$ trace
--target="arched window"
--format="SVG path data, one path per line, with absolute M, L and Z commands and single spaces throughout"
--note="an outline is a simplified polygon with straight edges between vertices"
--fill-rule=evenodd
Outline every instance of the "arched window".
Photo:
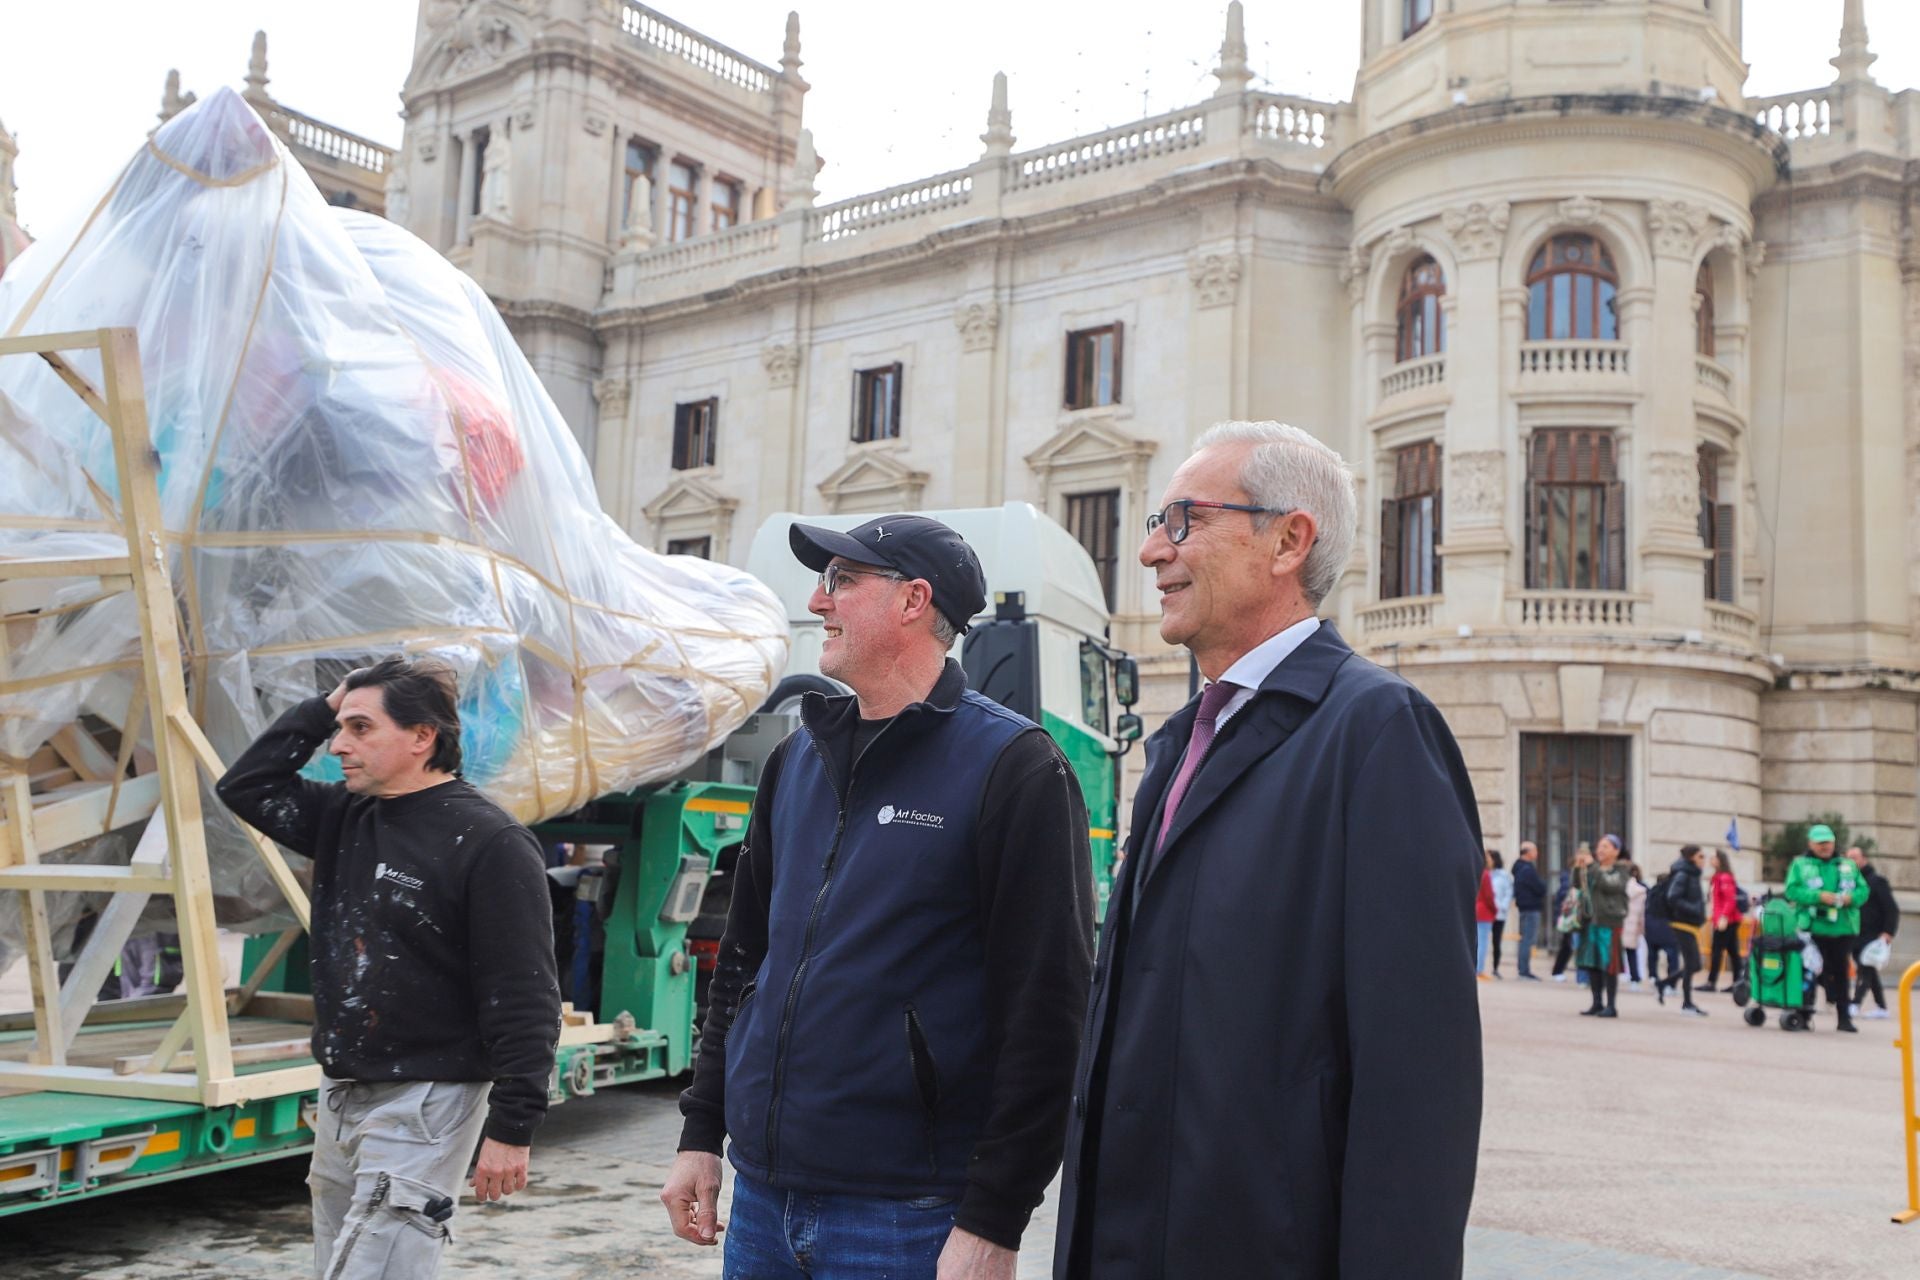
M 1695 288 L 1696 348 L 1698 354 L 1710 357 L 1715 356 L 1715 310 L 1712 269 L 1704 260 L 1697 275 Z
M 1402 362 L 1445 352 L 1445 339 L 1442 300 L 1445 295 L 1445 277 L 1439 265 L 1430 255 L 1421 257 L 1411 264 L 1404 275 L 1397 310 L 1398 331 L 1397 360 Z
M 1402 0 L 1403 18 L 1403 39 L 1409 37 L 1424 27 L 1431 21 L 1434 11 L 1434 0 Z
M 1565 234 L 1556 236 L 1542 246 L 1533 259 L 1526 279 L 1529 295 L 1526 338 L 1531 341 L 1571 339 L 1613 341 L 1619 339 L 1615 302 L 1619 277 L 1606 245 L 1589 234 Z

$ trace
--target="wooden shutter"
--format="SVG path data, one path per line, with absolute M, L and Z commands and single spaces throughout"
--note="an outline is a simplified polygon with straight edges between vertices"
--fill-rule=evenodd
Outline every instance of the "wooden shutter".
M 1725 603 L 1734 603 L 1736 599 L 1735 580 L 1735 507 L 1731 504 L 1719 504 L 1715 506 L 1714 523 L 1714 561 L 1716 573 L 1716 600 Z
M 1113 374 L 1113 393 L 1111 403 L 1118 404 L 1122 402 L 1122 374 L 1124 347 L 1124 322 L 1116 321 L 1112 324 Z
M 1443 491 L 1440 481 L 1440 469 L 1436 451 L 1435 466 L 1435 480 L 1432 497 L 1433 505 L 1432 539 L 1434 544 L 1433 561 L 1431 571 L 1431 589 L 1433 594 L 1437 595 L 1443 592 L 1442 577 L 1443 558 L 1438 551 L 1443 539 Z
M 1604 567 L 1605 576 L 1600 585 L 1600 589 L 1618 591 L 1627 590 L 1626 521 L 1625 482 L 1615 480 L 1605 484 L 1604 539 L 1605 544 Z
M 852 442 L 859 443 L 868 438 L 862 431 L 862 414 L 866 397 L 866 375 L 859 371 L 854 371 L 853 376 L 850 416 L 849 437 Z
M 687 438 L 691 405 L 675 405 L 671 466 L 675 469 L 685 469 L 691 465 L 689 458 L 689 443 Z
M 1523 513 L 1525 550 L 1524 582 L 1527 589 L 1538 589 L 1542 584 L 1539 563 L 1541 487 L 1530 478 L 1526 485 L 1524 515 Z M 1538 459 L 1543 450 L 1536 449 L 1534 456 Z
M 902 407 L 903 363 L 895 362 L 890 368 L 891 406 L 886 435 L 890 438 L 898 438 L 902 433 Z
M 718 400 L 716 396 L 706 401 L 704 444 L 704 456 L 700 465 L 711 466 L 715 464 L 717 453 L 717 432 Z
M 1403 594 L 1400 559 L 1401 508 L 1398 499 L 1388 498 L 1381 501 L 1380 546 L 1381 599 L 1397 598 Z
M 1071 409 L 1082 407 L 1077 403 L 1078 379 L 1078 367 L 1080 359 L 1080 335 L 1076 333 L 1069 333 L 1066 338 L 1064 407 Z

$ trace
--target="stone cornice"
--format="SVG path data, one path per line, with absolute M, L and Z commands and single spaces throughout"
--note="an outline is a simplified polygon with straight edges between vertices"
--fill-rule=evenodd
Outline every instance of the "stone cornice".
M 1359 192 L 1403 164 L 1463 150 L 1480 150 L 1520 140 L 1611 135 L 1694 147 L 1743 165 L 1756 191 L 1789 173 L 1790 159 L 1787 143 L 1742 114 L 1685 99 L 1624 95 L 1562 95 L 1520 98 L 1465 106 L 1395 125 L 1353 144 L 1332 160 L 1321 180 L 1322 189 L 1350 206 Z
M 1756 689 L 1773 688 L 1777 675 L 1769 662 L 1750 651 L 1719 645 L 1713 642 L 1686 643 L 1676 626 L 1672 641 L 1644 635 L 1610 635 L 1599 633 L 1523 633 L 1498 625 L 1475 624 L 1472 637 L 1441 636 L 1400 642 L 1394 650 L 1396 664 L 1401 666 L 1482 668 L 1497 664 L 1504 672 L 1522 664 L 1536 664 L 1546 671 L 1568 662 L 1596 662 L 1612 668 L 1632 668 L 1718 677 Z M 1366 652 L 1377 653 L 1386 645 L 1369 645 Z

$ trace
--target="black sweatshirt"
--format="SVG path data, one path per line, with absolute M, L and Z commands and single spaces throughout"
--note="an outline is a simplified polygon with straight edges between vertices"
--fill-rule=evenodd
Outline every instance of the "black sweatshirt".
M 233 765 L 215 788 L 231 811 L 287 847 L 313 858 L 311 971 L 315 1010 L 313 1054 L 330 1078 L 359 1081 L 494 1081 L 484 1135 L 506 1144 L 527 1146 L 546 1111 L 560 1019 L 550 902 L 542 852 L 532 833 L 461 778 L 393 798 L 356 797 L 340 783 L 315 783 L 297 773 L 336 727 L 325 698 L 312 698 L 286 711 Z
M 1093 944 L 1091 870 L 1087 813 L 1076 781 L 1052 738 L 1037 727 L 1014 738 L 995 762 L 981 799 L 977 843 L 977 899 L 986 946 L 992 1052 L 991 1112 L 969 1162 L 967 1189 L 955 1211 L 957 1226 L 1003 1247 L 1017 1248 L 1028 1220 L 1061 1162 L 1076 1053 L 1091 980 Z M 753 982 L 768 948 L 768 909 L 777 857 L 772 830 L 773 800 L 791 737 L 771 754 L 758 788 L 742 852 L 691 1085 L 680 1099 L 685 1121 L 679 1149 L 720 1153 L 726 1134 L 726 1039 L 745 988 Z M 854 698 L 842 696 L 808 710 L 822 747 L 836 754 L 839 768 L 851 774 L 858 714 Z M 951 706 L 965 687 L 964 675 L 951 660 L 926 702 Z M 879 1051 L 879 1046 L 846 1045 L 849 1055 Z

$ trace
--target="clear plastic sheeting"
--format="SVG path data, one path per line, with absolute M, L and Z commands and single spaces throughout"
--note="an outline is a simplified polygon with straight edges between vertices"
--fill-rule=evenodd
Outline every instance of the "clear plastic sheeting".
M 165 124 L 132 159 L 78 231 L 36 243 L 0 278 L 0 331 L 13 336 L 126 325 L 137 330 L 194 713 L 228 760 L 287 705 L 332 688 L 347 670 L 398 649 L 444 656 L 460 671 L 466 776 L 527 822 L 569 811 L 597 796 L 671 778 L 708 751 L 760 705 L 785 663 L 788 628 L 774 596 L 744 572 L 691 557 L 660 557 L 636 545 L 600 508 L 582 451 L 484 293 L 424 243 L 378 217 L 331 208 L 239 95 L 222 90 Z M 109 431 L 39 359 L 0 358 L 0 557 L 125 553 L 113 524 L 119 487 Z M 129 594 L 102 600 L 97 579 L 42 582 L 26 616 L 12 597 L 0 705 L 0 762 L 17 769 L 67 724 L 121 726 L 139 674 L 137 619 Z M 216 896 L 223 921 L 263 928 L 283 920 L 278 896 L 217 804 L 208 806 Z M 85 351 L 70 363 L 100 386 L 99 355 Z M 22 689 L 23 676 L 74 676 Z M 0 952 L 18 936 L 0 923 Z

